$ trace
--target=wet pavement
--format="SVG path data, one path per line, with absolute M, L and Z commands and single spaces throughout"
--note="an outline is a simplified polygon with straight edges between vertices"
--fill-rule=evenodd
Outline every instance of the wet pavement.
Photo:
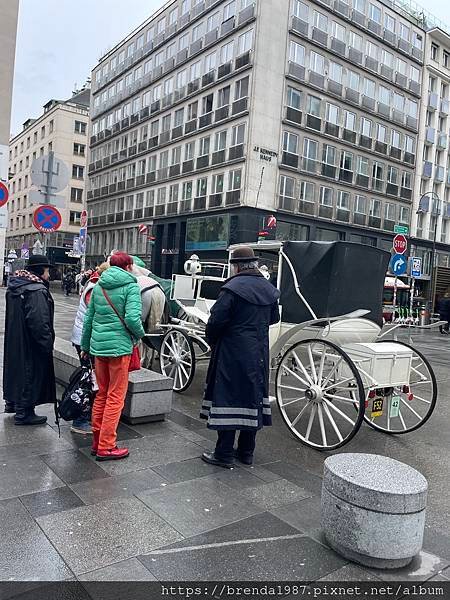
M 68 424 L 64 424 L 59 438 L 51 406 L 39 407 L 49 417 L 47 425 L 33 428 L 15 428 L 12 415 L 0 414 L 0 581 L 23 580 L 59 581 L 77 579 L 82 582 L 111 580 L 162 581 L 304 580 L 309 581 L 450 581 L 450 368 L 450 338 L 425 331 L 415 336 L 415 345 L 427 355 L 435 370 L 439 388 L 438 406 L 430 420 L 415 433 L 393 437 L 375 431 L 364 425 L 354 439 L 338 452 L 364 452 L 386 455 L 416 467 L 430 482 L 424 550 L 407 568 L 391 571 L 364 569 L 348 562 L 328 548 L 320 530 L 320 497 L 323 462 L 327 455 L 304 447 L 291 435 L 274 406 L 274 426 L 258 433 L 255 465 L 225 471 L 200 461 L 202 451 L 214 448 L 215 432 L 208 431 L 198 415 L 206 365 L 200 365 L 193 386 L 184 394 L 174 396 L 173 411 L 165 422 L 132 426 L 120 425 L 119 440 L 130 448 L 130 458 L 114 463 L 97 463 L 89 454 L 90 439 L 70 432 Z M 78 298 L 59 295 L 55 294 L 57 336 L 69 339 Z M 4 291 L 0 290 L 0 318 L 3 323 Z

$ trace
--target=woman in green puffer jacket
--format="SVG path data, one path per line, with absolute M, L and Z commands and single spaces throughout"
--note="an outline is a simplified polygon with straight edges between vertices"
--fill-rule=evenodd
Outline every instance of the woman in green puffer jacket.
M 124 403 L 128 385 L 128 374 L 133 347 L 145 334 L 141 321 L 141 294 L 136 278 L 131 274 L 132 258 L 126 253 L 117 253 L 110 258 L 111 267 L 103 273 L 93 290 L 90 303 L 84 319 L 81 346 L 82 351 L 95 357 L 95 371 L 99 389 L 96 396 L 92 412 L 92 427 L 93 437 L 92 454 L 97 456 L 97 460 L 116 460 L 129 456 L 128 448 L 116 448 L 117 429 Z

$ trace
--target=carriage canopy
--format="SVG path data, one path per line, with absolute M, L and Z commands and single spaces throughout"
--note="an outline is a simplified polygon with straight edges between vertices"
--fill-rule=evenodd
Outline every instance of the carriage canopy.
M 339 316 L 360 309 L 370 310 L 370 314 L 365 317 L 382 326 L 382 303 L 384 282 L 390 257 L 388 252 L 370 246 L 349 242 L 285 242 L 282 246 L 283 251 L 293 266 L 301 293 L 319 318 Z M 290 268 L 284 260 L 280 288 L 281 294 L 280 303 L 283 308 L 282 321 L 289 323 L 300 323 L 312 319 L 311 314 L 296 292 L 294 279 Z

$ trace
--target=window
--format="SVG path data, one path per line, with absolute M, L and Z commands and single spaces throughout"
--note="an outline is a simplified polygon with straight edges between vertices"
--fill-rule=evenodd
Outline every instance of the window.
M 404 108 L 405 100 L 404 96 L 396 92 L 395 91 L 393 95 L 394 97 L 394 109 L 398 110 L 399 111 L 404 111 Z
M 215 70 L 216 66 L 216 62 L 217 56 L 216 52 L 214 52 L 206 56 L 205 61 L 205 66 L 204 70 L 205 74 L 210 72 L 211 71 Z
M 189 45 L 189 33 L 185 34 L 179 38 L 179 51 L 181 51 L 188 47 Z
M 338 191 L 337 204 L 337 208 L 341 210 L 349 211 L 350 209 L 350 195 L 348 192 L 342 191 Z
M 391 146 L 395 148 L 401 148 L 400 138 L 400 134 L 398 131 L 394 130 L 392 130 L 391 133 Z
M 431 59 L 436 61 L 438 60 L 439 46 L 433 43 L 431 45 Z
M 397 59 L 397 72 L 406 77 L 408 73 L 408 66 L 406 62 L 400 59 Z
M 321 100 L 320 98 L 309 95 L 308 100 L 307 113 L 320 118 L 321 114 Z
M 295 198 L 295 182 L 294 178 L 281 175 L 280 178 L 280 187 L 279 192 L 282 197 Z
M 364 85 L 363 92 L 365 96 L 371 98 L 375 99 L 375 83 L 374 81 L 367 78 L 364 78 Z
M 298 154 L 298 136 L 290 132 L 285 131 L 283 135 L 283 151 L 287 153 L 294 154 Z
M 404 40 L 409 41 L 410 35 L 410 28 L 404 24 L 405 23 L 400 22 L 399 27 L 399 34 L 400 38 Z
M 347 111 L 345 113 L 344 127 L 346 130 L 353 131 L 355 130 L 356 116 L 355 114 Z
M 234 17 L 236 10 L 236 4 L 235 0 L 233 0 L 233 1 L 224 6 L 223 21 L 226 21 L 231 18 Z
M 387 129 L 384 125 L 378 124 L 377 127 L 377 141 L 382 143 L 386 143 L 387 135 Z
M 333 206 L 333 192 L 332 188 L 324 187 L 326 186 L 321 186 L 320 188 L 319 197 L 319 201 L 321 205 L 326 206 Z
M 80 223 L 81 213 L 82 212 L 78 212 L 70 211 L 70 224 L 76 224 Z
M 75 121 L 74 128 L 75 133 L 81 134 L 82 135 L 86 135 L 87 125 L 85 122 Z
M 290 47 L 289 60 L 294 63 L 304 66 L 305 60 L 305 47 L 293 41 L 290 41 Z
M 79 179 L 83 179 L 84 175 L 84 167 L 79 165 L 73 165 L 72 168 L 72 177 L 75 178 Z
M 167 150 L 162 152 L 161 153 L 159 159 L 159 168 L 162 169 L 168 167 L 169 161 L 169 151 Z
M 408 207 L 400 206 L 399 215 L 399 221 L 400 223 L 404 223 L 409 225 L 410 219 L 410 210 Z
M 379 96 L 379 102 L 386 105 L 390 107 L 391 101 L 391 91 L 387 88 L 381 85 L 380 84 L 378 92 Z
M 221 47 L 220 54 L 220 59 L 222 65 L 231 61 L 233 57 L 233 48 L 234 44 L 235 43 L 231 42 L 227 44 L 226 44 Z
M 359 35 L 352 31 L 350 31 L 349 40 L 349 45 L 356 50 L 357 50 L 362 52 L 363 46 L 363 38 Z
M 170 130 L 171 126 L 171 114 L 164 116 L 162 120 L 162 132 L 165 132 Z
M 353 154 L 347 151 L 342 151 L 341 156 L 340 168 L 344 171 L 351 172 L 353 172 Z
M 177 89 L 180 89 L 184 87 L 187 83 L 187 71 L 188 70 L 184 69 L 177 74 Z
M 175 7 L 169 14 L 169 25 L 172 25 L 176 23 L 177 19 L 177 10 Z
M 404 148 L 406 153 L 407 152 L 413 154 L 415 153 L 415 139 L 409 135 L 405 135 L 404 144 Z
M 357 11 L 363 14 L 366 14 L 366 0 L 353 0 L 353 5 L 356 11 Z
M 174 42 L 167 46 L 166 52 L 166 56 L 167 60 L 168 60 L 174 56 L 176 52 L 176 43 Z
M 85 147 L 87 147 L 83 144 L 74 143 L 73 146 L 73 153 L 76 155 L 84 156 L 85 154 Z
M 42 140 L 45 136 L 45 127 L 44 125 L 41 129 L 41 138 Z
M 52 119 L 49 123 L 49 134 L 53 133 L 54 129 L 54 122 Z M 29 146 L 29 139 L 28 137 L 27 144 L 27 149 Z M 21 149 L 23 152 L 23 141 L 21 144 Z
M 182 186 L 182 199 L 184 200 L 188 200 L 192 199 L 192 181 L 187 181 L 189 182 L 184 182 Z
M 218 90 L 217 104 L 217 108 L 221 108 L 230 104 L 230 85 Z
M 323 145 L 322 156 L 322 161 L 323 163 L 331 166 L 335 166 L 336 164 L 336 148 L 333 146 L 326 144 Z
M 370 210 L 370 216 L 373 217 L 380 218 L 381 216 L 381 201 L 376 199 L 371 199 Z
M 367 177 L 369 176 L 369 161 L 366 157 L 359 156 L 357 162 L 357 173 L 362 176 Z
M 83 190 L 79 188 L 71 188 L 71 199 L 70 197 L 71 202 L 81 203 L 83 200 Z
M 386 203 L 384 207 L 384 217 L 385 221 L 396 221 L 396 205 L 391 203 Z
M 207 178 L 202 178 L 197 180 L 196 193 L 196 197 L 200 197 L 208 195 L 207 194 Z
M 301 92 L 293 88 L 288 86 L 287 91 L 287 106 L 288 106 L 297 110 L 300 110 L 301 102 Z
M 164 95 L 166 96 L 170 95 L 173 91 L 174 85 L 174 81 L 172 77 L 171 77 L 164 82 Z
M 179 126 L 183 125 L 184 119 L 184 108 L 182 108 L 175 111 L 174 118 L 174 127 L 179 127 Z
M 202 115 L 208 114 L 208 113 L 212 112 L 213 108 L 213 100 L 214 96 L 212 93 L 202 98 Z
M 192 42 L 194 42 L 201 38 L 203 34 L 203 28 L 204 24 L 202 23 L 200 23 L 200 24 L 194 27 L 192 31 Z
M 224 186 L 224 175 L 222 174 L 215 174 L 214 176 L 213 174 L 212 185 L 212 193 L 217 194 L 219 194 L 223 192 Z
M 389 31 L 394 33 L 395 31 L 395 20 L 390 14 L 386 13 L 385 12 L 384 23 L 385 29 Z
M 238 37 L 238 55 L 244 54 L 252 48 L 253 30 L 249 30 L 243 34 Z
M 412 65 L 410 67 L 410 76 L 411 80 L 417 83 L 420 83 L 420 70 Z
M 165 18 L 162 18 L 157 24 L 156 31 L 157 35 L 162 34 L 165 29 L 166 24 L 165 23 Z
M 313 51 L 311 51 L 310 56 L 310 66 L 311 70 L 322 75 L 324 72 L 325 61 L 323 56 Z
M 228 190 L 230 191 L 234 191 L 242 189 L 241 188 L 241 169 L 237 169 L 232 171 L 229 173 Z
M 235 146 L 243 144 L 245 139 L 245 133 L 246 127 L 245 123 L 232 127 L 232 129 L 231 146 Z
M 411 100 L 412 99 L 407 99 L 406 106 L 406 111 L 407 115 L 413 118 L 417 119 L 418 117 L 418 102 Z
M 187 13 L 190 7 L 190 0 L 182 0 L 181 7 L 181 15 L 183 15 Z
M 374 162 L 372 169 L 373 184 L 372 185 L 375 190 L 381 191 L 383 190 L 384 174 L 384 165 L 378 162 Z
M 248 97 L 249 85 L 249 77 L 246 77 L 235 82 L 235 100 L 238 100 L 242 98 L 246 98 Z
M 359 92 L 360 88 L 360 75 L 357 73 L 350 70 L 348 72 L 348 87 L 353 90 Z
M 371 137 L 372 133 L 372 121 L 362 116 L 361 121 L 361 135 L 368 137 Z
M 394 68 L 394 55 L 386 50 L 382 50 L 382 63 L 388 67 L 392 69 Z
M 304 202 L 308 202 L 313 203 L 315 200 L 315 186 L 312 182 L 302 181 L 300 185 L 300 200 Z
M 210 138 L 208 135 L 207 137 L 201 138 L 199 141 L 199 156 L 204 156 L 209 154 L 210 152 Z
M 215 134 L 215 152 L 223 150 L 226 148 L 227 136 L 227 130 L 225 130 Z
M 179 184 L 175 184 L 170 186 L 169 193 L 169 202 L 172 203 L 177 203 L 178 201 Z
M 188 105 L 188 110 L 187 121 L 190 121 L 196 119 L 198 115 L 198 102 L 196 101 Z
M 378 46 L 369 41 L 367 41 L 366 46 L 366 52 L 367 56 L 375 60 L 378 60 L 379 49 Z
M 418 33 L 413 31 L 412 38 L 413 46 L 418 49 L 421 50 L 423 49 L 423 39 L 422 35 Z
M 198 61 L 191 65 L 190 70 L 190 81 L 193 81 L 197 79 L 201 76 L 201 61 Z
M 338 23 L 334 21 L 332 23 L 332 35 L 334 38 L 339 40 L 343 42 L 346 42 L 346 31 L 345 27 Z
M 354 211 L 355 213 L 367 215 L 367 199 L 365 196 L 357 195 L 355 196 Z
M 330 61 L 329 74 L 329 78 L 334 81 L 340 83 L 342 83 L 343 72 L 343 68 L 340 64 Z
M 326 121 L 333 124 L 338 125 L 339 125 L 339 107 L 335 105 L 328 103 L 326 105 Z
M 318 142 L 307 138 L 304 139 L 303 149 L 304 169 L 310 172 L 315 172 L 318 153 Z
M 327 16 L 323 14 L 318 11 L 314 11 L 313 22 L 314 27 L 321 30 L 326 33 L 328 32 L 328 20 Z
M 412 176 L 411 172 L 407 171 L 403 171 L 402 174 L 402 182 L 401 184 L 402 188 L 408 189 L 412 189 Z
M 398 169 L 392 166 L 389 166 L 388 169 L 387 176 L 387 182 L 393 185 L 398 185 Z
M 206 30 L 209 32 L 213 30 L 218 28 L 219 24 L 219 12 L 217 12 L 212 15 L 208 17 L 207 22 Z
M 308 14 L 309 10 L 308 5 L 304 3 L 299 0 L 294 0 L 294 8 L 293 12 L 296 17 L 306 22 L 308 22 Z
M 382 13 L 380 7 L 374 4 L 370 3 L 369 8 L 369 18 L 375 22 L 379 24 L 381 24 L 382 20 Z

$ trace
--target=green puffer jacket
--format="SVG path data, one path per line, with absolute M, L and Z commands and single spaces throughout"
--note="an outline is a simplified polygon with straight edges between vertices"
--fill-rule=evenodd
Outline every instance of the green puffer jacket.
M 101 275 L 98 285 L 94 287 L 89 305 L 84 319 L 81 346 L 82 350 L 94 356 L 109 357 L 117 357 L 131 354 L 133 346 L 131 338 L 118 317 L 107 301 L 103 293 L 102 288 L 104 289 L 119 313 L 123 318 L 128 328 L 132 334 L 136 343 L 145 333 L 141 321 L 141 300 L 140 289 L 134 276 L 130 273 L 118 267 L 111 267 Z

